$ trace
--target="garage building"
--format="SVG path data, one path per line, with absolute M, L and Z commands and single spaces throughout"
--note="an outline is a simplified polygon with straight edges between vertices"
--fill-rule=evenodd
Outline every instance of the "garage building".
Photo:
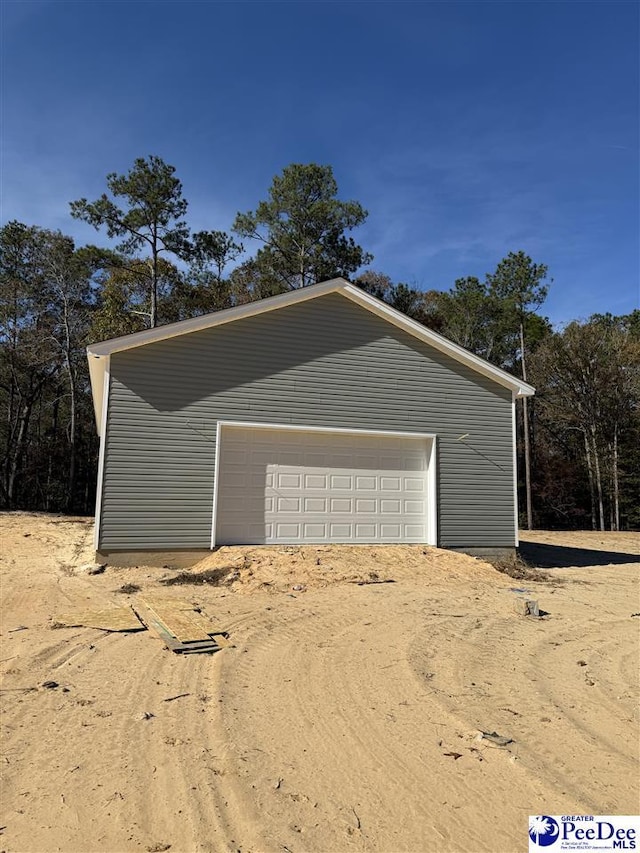
M 221 544 L 420 543 L 481 553 L 514 548 L 518 544 L 515 457 L 515 399 L 535 393 L 531 386 L 475 356 L 340 278 L 260 301 L 89 346 L 88 355 L 100 443 L 95 549 L 113 562 L 152 557 L 188 561 Z

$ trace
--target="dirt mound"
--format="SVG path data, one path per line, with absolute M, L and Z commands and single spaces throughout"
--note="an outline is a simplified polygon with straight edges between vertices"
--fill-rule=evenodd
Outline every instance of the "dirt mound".
M 304 546 L 223 546 L 199 562 L 187 573 L 182 573 L 180 583 L 186 583 L 190 574 L 194 583 L 207 582 L 206 578 L 213 577 L 216 585 L 225 585 L 235 592 L 248 593 L 255 591 L 288 591 L 296 587 L 319 588 L 342 583 L 368 583 L 409 580 L 431 584 L 475 581 L 484 579 L 495 582 L 498 576 L 493 567 L 470 556 L 421 545 L 386 545 L 377 547 L 348 545 Z

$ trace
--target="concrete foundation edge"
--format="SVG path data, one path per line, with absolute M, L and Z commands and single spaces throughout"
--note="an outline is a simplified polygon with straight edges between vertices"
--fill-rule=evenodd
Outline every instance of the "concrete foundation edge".
M 105 563 L 112 566 L 121 567 L 147 566 L 179 569 L 191 567 L 213 552 L 207 549 L 196 549 L 192 550 L 159 550 L 123 551 L 96 551 L 96 562 Z M 517 549 L 513 546 L 481 546 L 448 547 L 447 550 L 463 553 L 486 560 L 512 560 L 516 557 Z
M 481 559 L 490 560 L 505 560 L 510 561 L 514 560 L 517 555 L 517 548 L 514 546 L 462 546 L 458 547 L 448 547 L 447 550 L 463 553 Z
M 178 569 L 189 568 L 213 552 L 208 549 L 198 549 L 194 550 L 172 550 L 116 551 L 96 551 L 96 562 L 105 563 L 110 566 L 123 567 L 145 566 Z

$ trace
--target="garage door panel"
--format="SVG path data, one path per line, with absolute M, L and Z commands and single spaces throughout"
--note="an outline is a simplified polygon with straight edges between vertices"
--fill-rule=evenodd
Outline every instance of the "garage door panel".
M 219 457 L 216 538 L 218 544 L 239 544 L 325 542 L 427 542 L 427 440 L 364 434 L 346 435 L 311 431 L 306 432 L 261 428 L 224 427 L 222 433 Z
M 324 490 L 327 488 L 327 477 L 323 474 L 305 474 L 305 490 L 317 489 Z
M 281 540 L 286 539 L 296 541 L 301 540 L 300 525 L 296 523 L 286 522 L 278 522 L 275 524 L 276 538 Z
M 296 513 L 300 513 L 301 509 L 301 504 L 302 502 L 300 498 L 292 498 L 278 497 L 276 504 L 276 512 L 279 514 Z
M 358 491 L 368 490 L 373 491 L 377 490 L 378 482 L 378 478 L 375 476 L 368 476 L 362 475 L 360 476 L 356 476 L 356 487 Z
M 309 541 L 325 541 L 327 538 L 327 529 L 326 524 L 316 523 L 305 523 L 304 528 L 304 536 Z
M 332 498 L 330 502 L 330 513 L 347 513 L 351 514 L 353 511 L 353 501 L 349 498 Z
M 327 513 L 327 501 L 325 498 L 317 497 L 308 497 L 304 499 L 304 511 L 311 513 Z
M 401 481 L 399 477 L 394 477 L 384 476 L 380 478 L 380 491 L 401 491 Z
M 280 490 L 289 488 L 296 489 L 301 489 L 302 473 L 281 471 L 276 468 L 274 471 L 275 487 Z
M 350 475 L 336 474 L 330 475 L 330 488 L 334 490 L 339 489 L 353 489 L 353 479 Z
M 377 513 L 378 509 L 378 503 L 375 499 L 367 498 L 358 498 L 356 501 L 356 512 L 362 514 L 369 515 Z

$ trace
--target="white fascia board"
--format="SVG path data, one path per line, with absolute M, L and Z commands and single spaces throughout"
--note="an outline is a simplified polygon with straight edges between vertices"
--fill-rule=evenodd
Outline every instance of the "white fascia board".
M 517 436 L 516 413 L 516 396 L 514 392 L 512 400 L 512 453 L 513 475 L 513 492 L 514 514 L 514 535 L 515 547 L 519 547 L 519 517 L 518 494 L 518 480 L 517 457 Z
M 533 387 L 472 353 L 467 350 L 410 318 L 359 288 L 348 283 L 343 290 L 345 296 L 414 336 L 474 370 L 508 388 L 519 397 L 535 395 L 535 391 Z
M 233 321 L 257 315 L 340 290 L 350 285 L 343 279 L 339 278 L 249 303 L 198 317 L 161 326 L 91 345 L 87 348 L 88 354 L 100 356 L 122 351 L 198 331 L 204 330 Z

